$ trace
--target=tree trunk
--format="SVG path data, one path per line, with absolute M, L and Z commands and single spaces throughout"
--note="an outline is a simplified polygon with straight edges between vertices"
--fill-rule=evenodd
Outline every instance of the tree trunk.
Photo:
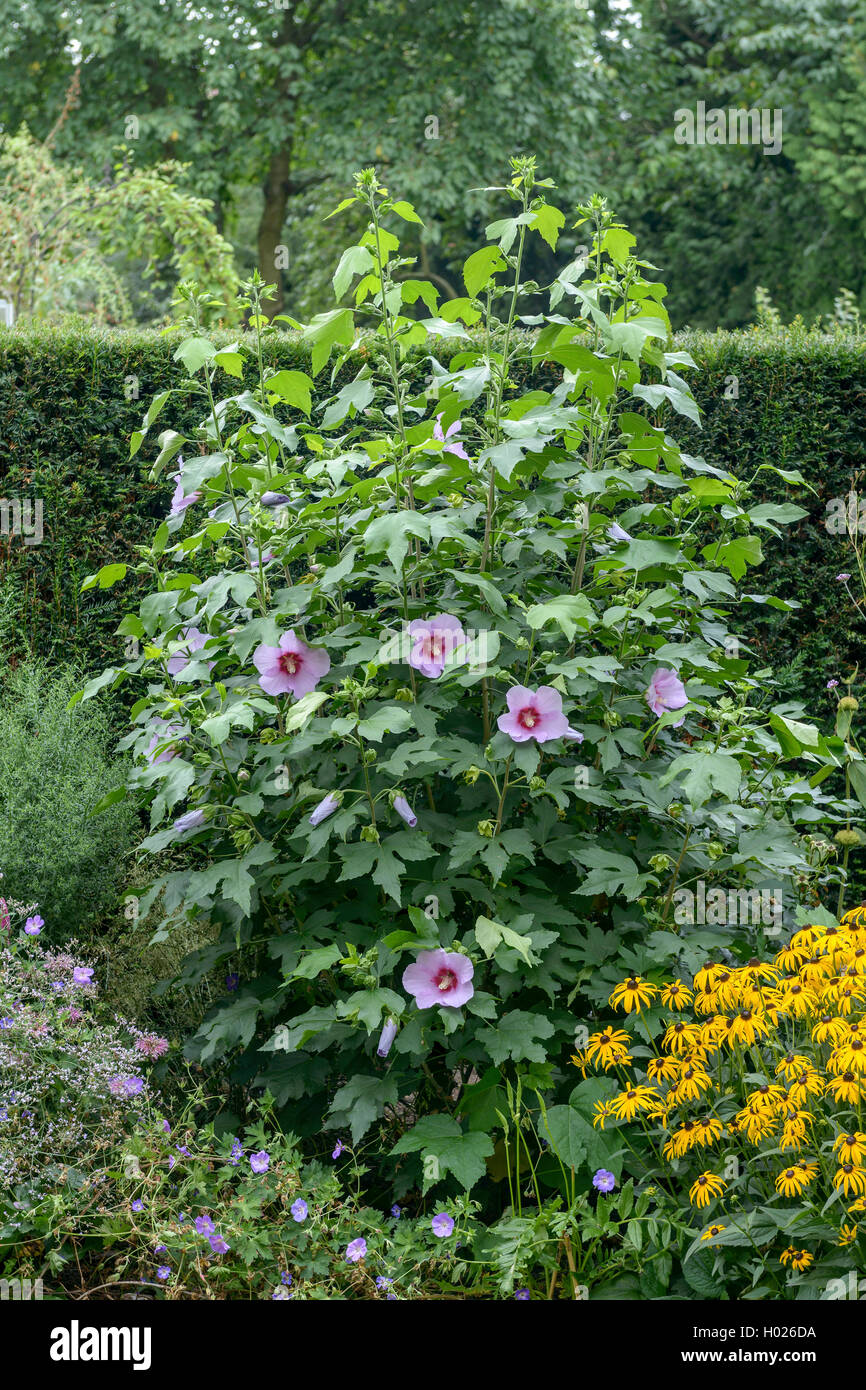
M 290 189 L 291 145 L 286 145 L 271 156 L 266 179 L 263 186 L 264 204 L 259 224 L 257 240 L 259 270 L 266 283 L 277 283 L 275 298 L 263 302 L 263 312 L 270 318 L 283 311 L 284 297 L 283 273 L 281 266 L 284 258 L 276 253 L 280 245 Z

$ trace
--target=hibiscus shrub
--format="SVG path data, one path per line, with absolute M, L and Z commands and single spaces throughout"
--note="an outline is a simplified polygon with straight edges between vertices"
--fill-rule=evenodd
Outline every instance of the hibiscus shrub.
M 738 585 L 762 558 L 758 537 L 804 514 L 794 504 L 751 505 L 750 482 L 679 450 L 662 425 L 665 411 L 697 420 L 685 353 L 671 351 L 663 287 L 599 197 L 577 213 L 588 245 L 544 288 L 522 279 L 526 238 L 540 235 L 554 250 L 564 220 L 530 159 L 518 159 L 507 187 L 487 191 L 511 206 L 464 268 L 466 296 L 440 305 L 433 285 L 412 277 L 395 229 L 419 216 L 364 170 L 341 208 L 362 201 L 369 225 L 334 271 L 338 307 L 305 325 L 313 377 L 337 374 L 350 348 L 361 343 L 363 367 L 314 413 L 308 374 L 270 368 L 259 279 L 244 288 L 252 335 L 217 348 L 201 328 L 203 295 L 184 285 L 188 327 L 174 354 L 189 373 L 181 391 L 202 401 L 202 425 L 192 436 L 163 431 L 153 473 L 176 469 L 173 507 L 135 569 L 152 575 L 153 591 L 119 626 L 139 654 L 90 683 L 84 696 L 134 678 L 141 688 L 125 743 L 137 761 L 128 789 L 150 805 L 149 852 L 179 841 L 190 849 L 189 868 L 160 877 L 138 908 L 163 912 L 157 935 L 203 915 L 222 928 L 219 940 L 186 961 L 187 982 L 221 964 L 232 984 L 187 1048 L 202 1063 L 224 1060 L 235 1081 L 268 1088 L 300 1136 L 332 1131 L 358 1143 L 377 1123 L 397 1190 L 472 1188 L 489 1171 L 499 1177 L 510 1084 L 544 1100 L 549 1182 L 622 1168 L 620 1140 L 590 1126 L 596 1079 L 579 1083 L 569 1061 L 576 1039 L 624 971 L 695 970 L 710 947 L 750 956 L 776 922 L 691 927 L 675 909 L 675 892 L 701 878 L 735 892 L 773 891 L 784 910 L 840 875 L 830 856 L 812 852 L 806 836 L 837 807 L 784 764 L 819 746 L 799 707 L 774 704 L 769 672 L 752 674 L 734 625 L 742 608 L 765 600 Z M 518 393 L 510 372 L 532 355 L 565 369 L 556 390 Z M 420 394 L 403 376 L 404 352 L 430 337 L 429 378 Z M 435 355 L 435 338 L 463 338 L 469 326 L 483 331 L 444 368 Z M 248 354 L 258 363 L 259 387 L 226 394 Z M 141 450 L 171 392 L 156 396 L 130 447 Z M 108 565 L 86 584 L 106 588 L 123 578 L 124 566 Z M 793 486 L 800 477 L 762 464 Z

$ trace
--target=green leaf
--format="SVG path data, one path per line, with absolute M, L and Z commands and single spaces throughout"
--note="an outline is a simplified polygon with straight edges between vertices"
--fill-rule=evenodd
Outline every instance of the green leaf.
M 463 276 L 469 298 L 475 298 L 480 290 L 489 284 L 494 273 L 505 269 L 506 264 L 497 245 L 483 247 L 468 258 L 463 267 Z
M 366 246 L 355 245 L 347 248 L 343 253 L 333 277 L 333 286 L 336 299 L 341 299 L 346 292 L 355 276 L 364 274 L 375 268 L 375 260 Z
M 487 1134 L 476 1132 L 463 1133 L 458 1123 L 448 1115 L 435 1114 L 422 1117 L 407 1134 L 403 1135 L 391 1152 L 392 1156 L 417 1152 L 435 1157 L 441 1174 L 450 1171 L 467 1192 L 484 1177 L 486 1170 L 485 1159 L 493 1154 L 493 1142 Z
M 292 733 L 303 728 L 330 696 L 325 691 L 311 691 L 305 695 L 292 706 L 285 718 L 284 725 L 286 733 Z
M 571 595 L 562 595 L 542 603 L 531 606 L 526 613 L 526 619 L 532 630 L 539 630 L 551 622 L 556 622 L 569 641 L 573 639 L 578 628 L 585 632 L 590 628 L 595 620 L 595 613 L 589 600 L 583 594 Z
M 311 409 L 311 397 L 312 379 L 304 372 L 293 370 L 282 370 L 264 381 L 265 388 L 276 394 L 289 405 L 300 410 L 309 417 Z
M 311 344 L 312 350 L 311 356 L 312 376 L 316 377 L 329 358 L 332 346 L 337 343 L 348 345 L 354 340 L 354 321 L 352 312 L 348 308 L 338 309 L 314 316 L 304 331 L 304 338 Z
M 386 1106 L 395 1104 L 398 1098 L 396 1079 L 390 1075 L 366 1076 L 356 1074 L 336 1092 L 324 1123 L 326 1128 L 350 1128 L 353 1144 L 358 1144 L 372 1124 L 383 1114 Z
M 188 373 L 192 375 L 204 364 L 214 358 L 217 350 L 209 340 L 201 337 L 191 337 L 182 342 L 173 355 L 173 360 L 183 363 Z
M 399 733 L 410 727 L 412 720 L 411 710 L 404 704 L 384 706 L 359 722 L 358 731 L 365 740 L 379 742 L 389 733 Z
M 534 218 L 530 225 L 534 230 L 538 231 L 547 244 L 555 251 L 559 234 L 565 222 L 565 216 L 563 212 L 551 205 L 544 205 L 535 212 Z
M 542 1131 L 546 1132 L 555 1153 L 568 1168 L 577 1169 L 585 1162 L 587 1155 L 585 1138 L 586 1130 L 586 1122 L 578 1112 L 570 1105 L 558 1105 L 547 1109 L 540 1121 Z
M 395 213 L 404 220 L 421 225 L 424 225 L 414 208 L 410 203 L 404 200 L 398 200 L 390 204 L 389 210 Z
M 539 1040 L 545 1040 L 553 1036 L 555 1031 L 553 1023 L 545 1016 L 520 1010 L 514 1010 L 502 1016 L 495 1028 L 485 1028 L 479 1031 L 478 1040 L 486 1049 L 493 1062 L 499 1067 L 510 1059 L 514 1061 L 527 1060 L 537 1062 L 547 1061 L 547 1052 Z

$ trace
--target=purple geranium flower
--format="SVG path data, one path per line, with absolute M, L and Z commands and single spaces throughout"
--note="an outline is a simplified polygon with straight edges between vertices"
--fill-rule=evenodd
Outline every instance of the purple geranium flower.
M 616 1179 L 613 1173 L 602 1168 L 594 1174 L 592 1181 L 594 1187 L 599 1191 L 606 1193 L 612 1191 L 616 1184 Z
M 171 1272 L 170 1266 L 165 1265 L 159 1267 L 157 1270 L 157 1277 L 161 1280 L 167 1280 Z
M 338 1140 L 331 1156 L 335 1160 L 339 1158 L 343 1151 L 344 1147 L 342 1141 Z
M 24 929 L 25 933 L 32 936 L 38 935 L 45 924 L 41 916 L 37 914 L 26 919 Z
M 223 1237 L 218 1234 L 212 1234 L 209 1238 L 209 1243 L 212 1251 L 217 1254 L 222 1254 L 227 1253 L 230 1247 Z
M 365 1238 L 356 1238 L 349 1243 L 346 1252 L 346 1261 L 355 1263 L 364 1259 L 367 1253 L 367 1246 Z
M 181 474 L 178 472 L 172 475 L 172 481 L 176 481 L 176 487 L 172 497 L 169 515 L 171 518 L 182 515 L 189 506 L 201 500 L 202 494 L 197 490 L 185 496 Z
M 308 1205 L 304 1199 L 298 1198 L 292 1205 L 290 1209 L 291 1214 L 295 1222 L 300 1224 L 306 1220 L 308 1215 Z
M 258 1174 L 266 1172 L 269 1168 L 270 1156 L 268 1152 L 263 1150 L 251 1155 L 250 1159 L 250 1163 L 252 1171 Z
M 214 1233 L 215 1229 L 213 1221 L 207 1214 L 203 1214 L 195 1219 L 195 1227 L 199 1234 L 205 1236 L 209 1236 Z
M 73 983 L 80 985 L 87 985 L 92 984 L 93 968 L 76 966 L 73 971 Z
M 439 1238 L 444 1238 L 448 1237 L 452 1234 L 455 1224 L 453 1218 L 448 1214 L 444 1212 L 439 1212 L 432 1220 L 432 1229 L 435 1235 Z

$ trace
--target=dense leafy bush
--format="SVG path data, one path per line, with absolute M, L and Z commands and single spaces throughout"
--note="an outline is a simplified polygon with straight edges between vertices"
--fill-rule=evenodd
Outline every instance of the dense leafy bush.
M 0 866 L 4 875 L 2 888 L 17 899 L 34 898 L 47 924 L 46 935 L 55 942 L 85 927 L 90 931 L 117 901 L 123 883 L 124 857 L 130 855 L 138 828 L 137 818 L 128 806 L 114 806 L 96 820 L 93 814 L 98 803 L 126 774 L 122 763 L 111 757 L 109 718 L 103 701 L 70 712 L 67 706 L 80 681 L 71 670 L 52 672 L 43 664 L 31 661 L 10 674 L 0 690 Z
M 310 421 L 311 377 L 273 367 L 257 281 L 248 286 L 259 385 L 221 398 L 221 382 L 242 376 L 244 345 L 217 345 L 202 334 L 197 293 L 186 287 L 191 333 L 177 351 L 190 375 L 181 392 L 204 406 L 196 432 L 163 431 L 155 471 L 175 469 L 172 509 L 134 570 L 151 576 L 152 592 L 120 625 L 140 655 L 89 683 L 85 696 L 135 680 L 132 787 L 151 805 L 150 851 L 191 844 L 199 856 L 194 870 L 160 876 L 141 913 L 161 894 L 164 932 L 203 915 L 221 926 L 221 940 L 189 962 L 188 980 L 230 959 L 239 978 L 187 1049 L 192 1058 L 229 1062 L 234 1079 L 267 1086 L 299 1134 L 348 1133 L 356 1145 L 378 1121 L 397 1192 L 472 1189 L 499 1160 L 515 1175 L 504 1220 L 513 1220 L 527 1163 L 555 1210 L 601 1168 L 620 1178 L 621 1145 L 591 1126 L 597 1082 L 575 1084 L 569 1061 L 576 1036 L 626 969 L 695 971 L 709 947 L 745 958 L 779 930 L 777 915 L 684 920 L 675 896 L 704 881 L 720 895 L 770 896 L 781 913 L 841 878 L 832 856 L 814 852 L 809 831 L 849 810 L 783 765 L 802 756 L 831 770 L 841 762 L 842 739 L 822 740 L 794 707 L 775 703 L 770 672 L 749 673 L 736 633 L 742 609 L 761 601 L 737 585 L 760 560 L 759 537 L 804 514 L 792 504 L 757 504 L 747 483 L 684 452 L 632 404 L 698 417 L 683 371 L 694 363 L 670 345 L 662 284 L 646 278 L 629 234 L 596 199 L 580 211 L 593 251 L 559 271 L 534 338 L 515 332 L 522 296 L 542 310 L 539 287 L 521 282 L 522 247 L 532 234 L 554 246 L 564 215 L 546 203 L 531 161 L 518 161 L 504 196 L 514 213 L 489 228 L 492 243 L 465 264 L 466 297 L 440 309 L 432 286 L 404 277 L 394 225 L 418 215 L 364 172 L 353 195 L 368 208 L 368 231 L 342 257 L 334 282 L 375 330 L 356 378 L 331 395 L 322 428 Z M 304 327 L 314 377 L 355 335 L 354 311 L 339 308 Z M 432 332 L 459 335 L 481 322 L 476 344 L 432 368 L 422 392 L 404 360 Z M 531 358 L 559 362 L 564 378 L 552 391 L 519 391 Z M 170 397 L 161 392 L 131 444 L 136 454 Z M 108 564 L 87 585 L 108 588 L 125 578 L 124 566 Z M 527 1153 L 524 1110 L 534 1118 L 544 1154 Z M 421 301 L 432 317 L 419 323 L 402 310 Z M 761 465 L 796 486 L 798 473 Z M 494 1214 L 503 1199 L 483 1190 Z
M 107 559 L 126 564 L 165 511 L 172 491 L 162 479 L 150 481 L 138 455 L 130 462 L 125 442 L 141 421 L 142 402 L 182 381 L 185 368 L 173 358 L 177 338 L 148 331 L 107 332 L 72 320 L 59 328 L 40 326 L 0 332 L 0 497 L 43 498 L 45 535 L 41 545 L 25 547 L 19 537 L 0 546 L 0 639 L 7 654 L 19 654 L 29 649 L 67 659 L 73 643 L 78 662 L 90 672 L 120 658 L 125 644 L 114 633 L 124 609 L 115 594 L 97 589 L 80 594 L 81 580 Z M 780 669 L 785 693 L 811 699 L 827 679 L 855 664 L 864 638 L 863 619 L 849 606 L 840 606 L 836 580 L 845 543 L 824 525 L 831 500 L 847 497 L 865 463 L 858 407 L 866 379 L 866 344 L 857 338 L 768 328 L 747 332 L 679 335 L 676 345 L 694 357 L 693 389 L 702 413 L 702 430 L 681 419 L 682 443 L 740 478 L 751 479 L 758 501 L 788 502 L 791 490 L 785 479 L 758 469 L 765 461 L 800 470 L 814 491 L 796 496 L 809 514 L 766 547 L 758 588 L 798 600 L 802 607 L 791 611 L 756 610 L 744 618 L 742 629 L 766 661 Z M 420 391 L 428 377 L 430 351 L 445 367 L 466 342 L 435 335 L 407 350 L 403 365 Z M 311 346 L 292 331 L 268 335 L 268 363 L 273 371 L 309 371 Z M 526 355 L 512 366 L 514 381 L 550 391 L 561 373 L 561 365 Z M 197 422 L 195 401 L 177 392 L 164 406 L 163 422 L 188 434 Z M 319 374 L 312 390 L 312 418 L 323 418 L 332 389 Z M 349 352 L 335 384 L 343 386 L 355 378 L 364 358 Z M 243 354 L 244 383 L 255 387 L 255 350 Z

